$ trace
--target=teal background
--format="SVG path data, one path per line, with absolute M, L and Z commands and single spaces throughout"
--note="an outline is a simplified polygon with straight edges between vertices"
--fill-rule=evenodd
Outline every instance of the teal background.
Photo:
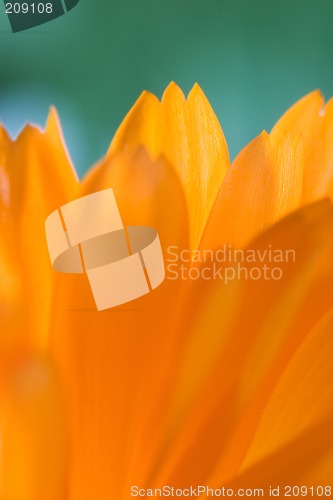
M 119 123 L 144 88 L 160 96 L 165 86 L 174 79 L 187 93 L 195 81 L 200 84 L 210 101 L 223 127 L 232 157 L 250 140 L 264 128 L 269 130 L 281 114 L 298 98 L 315 88 L 321 88 L 326 98 L 333 94 L 333 0 L 284 0 L 276 2 L 265 0 L 171 0 L 164 2 L 157 0 L 80 0 L 79 4 L 67 14 L 45 25 L 20 33 L 12 34 L 2 3 L 0 15 L 0 117 L 14 136 L 26 121 L 44 124 L 50 104 L 55 104 L 59 110 L 68 146 L 80 175 L 104 154 Z

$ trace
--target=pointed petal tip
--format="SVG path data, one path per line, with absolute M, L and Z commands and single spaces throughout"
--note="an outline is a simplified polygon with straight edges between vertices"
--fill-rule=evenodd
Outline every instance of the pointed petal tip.
M 246 149 L 248 145 L 252 144 L 255 145 L 263 145 L 266 147 L 271 147 L 272 145 L 272 141 L 270 135 L 266 130 L 262 130 L 259 134 L 250 141 L 243 149 Z
M 142 91 L 137 100 L 134 104 L 134 106 L 138 105 L 143 102 L 146 101 L 152 101 L 159 102 L 159 100 L 157 96 L 153 93 L 147 90 L 143 90 L 145 91 Z
M 192 90 L 198 90 L 202 91 L 202 90 L 198 82 L 195 82 L 192 88 Z
M 316 89 L 311 92 L 305 96 L 299 101 L 305 101 L 309 103 L 311 102 L 316 103 L 319 109 L 319 114 L 320 116 L 324 116 L 326 112 L 328 102 L 325 101 L 325 97 L 320 89 Z
M 56 134 L 62 138 L 62 130 L 59 117 L 57 112 L 54 107 L 50 107 L 48 115 L 46 121 L 45 126 L 41 125 L 37 123 L 27 122 L 23 125 L 16 138 L 15 142 L 19 142 L 19 141 L 31 136 L 35 137 L 39 135 L 49 135 Z
M 191 89 L 189 93 L 188 98 L 189 99 L 194 96 L 201 95 L 199 96 L 203 96 L 206 98 L 205 94 L 201 87 L 200 86 L 197 82 L 195 82 Z
M 167 87 L 165 89 L 163 93 L 162 99 L 162 103 L 166 101 L 168 98 L 175 99 L 180 99 L 185 102 L 186 98 L 181 88 L 173 81 L 171 81 Z
M 270 138 L 270 136 L 268 132 L 264 129 L 263 129 L 261 133 L 260 132 L 259 137 L 263 138 L 261 139 L 269 140 Z
M 302 98 L 298 100 L 295 104 L 299 103 L 306 104 L 311 104 L 315 105 L 321 110 L 325 109 L 325 99 L 323 94 L 320 89 L 315 89 L 302 97 Z
M 199 84 L 196 81 L 188 94 L 187 99 L 181 87 L 174 81 L 171 81 L 164 91 L 162 98 L 162 103 L 168 96 L 176 96 L 181 99 L 185 101 L 189 101 L 196 97 L 205 98 L 203 99 L 208 100 Z
M 306 95 L 311 96 L 316 96 L 318 98 L 324 99 L 324 96 L 321 90 L 319 89 L 315 89 Z
M 324 103 L 325 101 L 324 95 L 320 89 L 315 89 L 305 94 L 294 102 L 291 107 L 299 103 L 314 102 L 320 102 Z
M 151 122 L 156 118 L 157 112 L 160 102 L 156 95 L 144 89 L 141 93 L 134 104 L 130 109 L 124 118 L 112 140 L 108 150 L 105 156 L 106 158 L 110 158 L 115 152 L 124 149 L 128 149 L 130 143 L 131 144 L 137 142 L 141 143 L 142 141 L 141 132 L 144 136 L 144 132 L 141 130 L 141 126 L 146 125 L 146 128 L 150 126 Z
M 11 141 L 11 138 L 4 124 L 0 122 L 0 141 Z
M 63 137 L 61 123 L 59 115 L 55 106 L 51 105 L 49 109 L 48 115 L 44 127 L 40 124 L 34 123 L 29 122 L 25 123 L 18 135 L 16 140 L 20 139 L 28 134 L 36 134 L 34 133 L 43 134 L 53 134 L 57 133 L 63 141 Z
M 165 89 L 165 90 L 170 89 L 170 90 L 173 89 L 180 89 L 179 85 L 173 80 L 171 81 L 170 82 Z
M 26 123 L 22 128 L 18 134 L 16 138 L 15 142 L 18 142 L 25 139 L 25 138 L 29 138 L 31 136 L 35 136 L 34 134 L 38 133 L 38 134 L 43 132 L 40 126 L 34 124 L 28 123 Z
M 47 135 L 57 137 L 63 142 L 64 142 L 64 140 L 61 123 L 60 118 L 56 109 L 54 106 L 50 106 L 49 111 L 45 125 L 44 132 Z
M 157 96 L 151 92 L 147 90 L 143 90 L 128 112 L 123 121 L 123 123 L 141 107 L 142 107 L 148 104 L 149 105 L 154 105 L 159 104 L 159 100 Z
M 44 131 L 45 134 L 50 136 L 57 137 L 65 146 L 65 141 L 62 127 L 60 118 L 57 110 L 55 106 L 50 106 L 48 115 L 45 126 Z
M 45 132 L 46 132 L 55 128 L 59 129 L 61 128 L 59 115 L 55 106 L 51 105 L 49 108 L 49 112 L 46 121 L 45 128 Z

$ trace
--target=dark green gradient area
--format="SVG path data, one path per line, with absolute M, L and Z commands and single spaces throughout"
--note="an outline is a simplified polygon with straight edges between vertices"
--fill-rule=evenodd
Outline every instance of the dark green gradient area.
M 217 114 L 227 139 L 232 157 L 248 142 L 264 129 L 269 130 L 282 113 L 295 101 L 313 89 L 320 88 L 328 99 L 333 93 L 333 0 L 282 0 L 278 1 L 256 0 L 121 0 L 82 0 L 73 8 L 77 0 L 61 0 L 62 6 L 71 11 L 60 16 L 60 0 L 55 10 L 59 16 L 51 22 L 17 33 L 12 33 L 4 8 L 0 15 L 0 119 L 14 121 L 18 128 L 26 120 L 44 123 L 50 103 L 56 105 L 62 120 L 69 149 L 80 174 L 104 155 L 117 128 L 124 116 L 144 89 L 151 91 L 160 98 L 165 88 L 172 79 L 187 93 L 196 81 L 200 84 Z

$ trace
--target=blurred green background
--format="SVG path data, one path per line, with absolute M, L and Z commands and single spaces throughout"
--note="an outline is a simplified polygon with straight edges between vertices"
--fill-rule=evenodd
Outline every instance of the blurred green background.
M 212 104 L 225 132 L 232 157 L 250 140 L 263 129 L 270 129 L 279 116 L 298 98 L 315 88 L 321 88 L 326 98 L 333 94 L 333 0 L 282 0 L 278 1 L 258 0 L 120 0 L 81 0 L 71 12 L 45 25 L 13 35 L 2 3 L 0 15 L 0 117 L 14 136 L 27 120 L 44 125 L 50 103 L 55 104 L 59 111 L 69 149 L 77 169 L 82 176 L 88 167 L 105 154 L 112 137 L 122 119 L 143 89 L 151 90 L 160 97 L 166 85 L 173 79 L 187 92 L 196 81 L 200 84 Z

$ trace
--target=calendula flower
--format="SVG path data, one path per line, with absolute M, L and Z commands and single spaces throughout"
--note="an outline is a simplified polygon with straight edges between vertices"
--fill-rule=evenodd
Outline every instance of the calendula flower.
M 284 495 L 289 487 L 304 488 L 298 493 L 308 497 L 331 496 L 333 469 L 333 230 L 333 102 L 325 103 L 317 91 L 298 101 L 277 123 L 270 134 L 263 132 L 243 149 L 231 164 L 225 139 L 213 110 L 197 84 L 186 98 L 174 83 L 166 89 L 161 102 L 150 93 L 143 93 L 118 129 L 106 156 L 80 182 L 75 175 L 63 141 L 56 112 L 52 109 L 44 131 L 28 125 L 14 142 L 2 127 L 0 131 L 0 298 L 1 302 L 0 373 L 0 500 L 125 500 L 138 496 L 152 496 L 164 487 L 206 498 L 212 496 L 207 487 L 240 496 L 247 489 L 249 496 L 259 489 L 265 497 Z M 199 279 L 185 279 L 178 273 L 149 294 L 122 306 L 97 313 L 86 276 L 56 274 L 50 265 L 43 224 L 50 213 L 71 200 L 112 186 L 125 224 L 151 226 L 158 231 L 164 251 L 186 256 L 185 272 L 196 272 Z M 247 279 L 254 263 L 243 261 L 240 275 L 230 280 L 204 278 L 217 262 L 201 260 L 197 256 L 211 252 L 228 252 L 224 265 L 234 272 L 239 263 L 230 260 L 230 252 L 238 250 L 256 255 L 261 267 L 271 267 L 272 252 L 294 257 L 278 262 L 278 277 L 266 279 L 263 275 Z

